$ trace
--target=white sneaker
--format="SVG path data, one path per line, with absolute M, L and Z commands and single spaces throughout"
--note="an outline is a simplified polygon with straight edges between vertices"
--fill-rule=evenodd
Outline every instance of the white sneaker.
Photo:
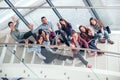
M 47 58 L 40 53 L 37 53 L 38 57 L 41 59 L 45 60 Z

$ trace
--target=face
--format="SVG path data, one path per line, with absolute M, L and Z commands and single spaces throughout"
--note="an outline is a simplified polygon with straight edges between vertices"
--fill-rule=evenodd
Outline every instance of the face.
M 47 22 L 47 20 L 48 19 L 45 18 L 41 19 L 41 22 L 44 24 L 48 23 Z
M 88 33 L 89 36 L 92 36 L 92 34 L 93 36 L 92 31 L 89 30 Z
M 78 37 L 78 34 L 76 33 L 75 32 L 72 36 L 73 40 L 76 41 L 77 41 Z
M 93 18 L 90 22 L 94 25 L 96 24 L 96 22 Z
M 65 25 L 66 25 L 65 21 L 60 21 L 59 20 L 60 24 Z
M 10 29 L 14 29 L 14 23 L 10 23 L 10 26 L 9 24 Z
M 43 37 L 40 37 L 38 40 L 39 44 L 42 44 L 43 40 Z
M 86 32 L 86 31 L 85 27 L 81 27 L 80 30 L 82 32 Z
M 44 31 L 43 30 L 41 36 L 45 37 L 46 36 Z

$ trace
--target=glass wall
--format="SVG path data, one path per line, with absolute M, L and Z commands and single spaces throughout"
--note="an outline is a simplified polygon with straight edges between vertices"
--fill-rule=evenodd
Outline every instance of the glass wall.
M 52 0 L 52 2 L 54 5 L 55 6 L 60 6 L 64 7 L 68 6 L 70 7 L 75 6 L 79 6 L 79 8 L 57 8 L 57 9 L 63 18 L 64 18 L 69 22 L 70 22 L 75 30 L 78 31 L 78 26 L 81 25 L 89 25 L 89 21 L 90 17 L 94 17 L 94 15 L 92 15 L 89 8 L 84 4 L 84 0 Z M 39 8 L 29 9 L 18 9 L 23 16 L 25 16 L 25 17 L 30 23 L 34 24 L 35 28 L 39 26 L 41 24 L 41 20 L 39 19 L 43 16 L 46 16 L 49 22 L 50 20 L 54 25 L 56 30 L 56 23 L 58 23 L 58 18 L 52 10 L 51 8 L 40 8 L 43 7 L 49 7 L 48 2 L 47 4 L 46 0 L 9 0 L 17 7 L 37 7 Z M 120 4 L 119 6 L 120 1 L 118 0 L 90 0 L 94 8 L 95 7 L 103 7 L 107 6 L 114 7 L 118 7 L 113 9 L 111 8 L 95 8 L 96 11 L 100 18 L 106 27 L 108 24 L 112 30 L 120 30 L 120 28 L 118 27 L 120 24 L 119 20 L 120 16 L 120 9 L 119 11 Z M 16 14 L 10 9 L 0 9 L 0 17 L 1 15 L 0 24 L 0 30 L 1 30 L 7 27 L 7 23 L 11 20 L 11 16 L 16 16 Z M 0 2 L 0 7 L 8 7 L 8 5 L 4 1 Z M 20 26 L 23 26 L 19 28 L 23 30 L 25 29 L 26 31 L 27 27 L 23 29 L 24 24 L 21 20 L 20 22 Z M 80 8 L 80 6 L 83 7 L 85 8 Z

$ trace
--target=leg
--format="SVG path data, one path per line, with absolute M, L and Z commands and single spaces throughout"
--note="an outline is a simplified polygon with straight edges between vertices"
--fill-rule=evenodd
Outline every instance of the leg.
M 28 39 L 28 43 L 33 44 L 34 42 Z
M 107 31 L 105 29 L 104 34 L 105 39 L 109 39 L 109 35 Z
M 68 41 L 63 32 L 60 31 L 61 37 L 62 35 L 63 40 L 67 46 L 71 46 L 70 45 Z
M 97 49 L 98 50 L 97 46 L 95 45 L 95 41 L 93 39 L 89 44 L 89 48 L 92 49 Z
M 69 56 L 68 56 L 57 54 L 58 55 L 57 58 L 59 60 L 67 60 L 65 59 L 73 60 L 73 57 Z
M 107 42 L 111 44 L 113 44 L 115 43 L 111 40 L 110 39 L 109 34 L 106 30 L 104 33 L 105 40 L 106 38 L 107 40 Z
M 98 33 L 94 35 L 92 39 L 92 40 L 96 41 L 94 40 L 100 39 L 101 35 L 99 35 Z
M 31 36 L 33 36 L 36 41 L 37 37 L 35 33 L 34 34 L 30 31 L 29 31 L 25 33 L 23 37 L 23 39 L 26 39 L 30 37 Z
M 26 32 L 23 37 L 23 39 L 25 39 L 29 38 L 32 34 L 32 32 L 30 31 L 28 32 Z
M 87 65 L 88 63 L 79 52 L 77 55 L 77 56 L 79 59 L 80 60 L 81 60 L 84 65 Z

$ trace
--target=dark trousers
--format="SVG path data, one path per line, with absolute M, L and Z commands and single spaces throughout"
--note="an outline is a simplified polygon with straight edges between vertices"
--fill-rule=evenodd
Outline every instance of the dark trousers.
M 23 37 L 23 39 L 26 39 L 30 37 L 31 36 L 33 36 L 36 41 L 37 37 L 35 33 L 34 35 L 31 31 L 29 31 L 25 33 Z M 30 40 L 28 40 L 28 44 L 29 43 L 33 44 L 34 42 Z M 22 43 L 26 43 L 23 41 L 19 42 Z
M 70 46 L 70 44 L 68 40 L 65 36 L 65 35 L 61 30 L 57 30 L 56 33 L 57 34 L 61 34 L 62 38 L 63 38 L 63 42 L 68 46 Z
M 98 50 L 97 46 L 95 45 L 95 41 L 93 39 L 89 44 L 89 48 L 92 49 L 97 49 Z
M 85 65 L 89 64 L 88 63 L 83 57 L 79 51 L 78 54 L 76 54 L 73 56 L 80 59 L 78 60 L 82 60 L 80 61 Z
M 30 31 L 29 31 L 25 33 L 23 37 L 23 39 L 26 39 L 30 37 L 31 36 L 33 36 L 36 41 L 36 39 L 37 37 L 35 33 L 34 34 Z
M 54 59 L 63 60 L 70 59 L 68 60 L 73 60 L 73 57 L 69 56 L 61 55 L 56 53 L 52 53 L 48 51 L 43 47 L 41 47 L 41 54 L 46 57 L 46 60 L 43 61 L 46 63 L 51 63 Z

